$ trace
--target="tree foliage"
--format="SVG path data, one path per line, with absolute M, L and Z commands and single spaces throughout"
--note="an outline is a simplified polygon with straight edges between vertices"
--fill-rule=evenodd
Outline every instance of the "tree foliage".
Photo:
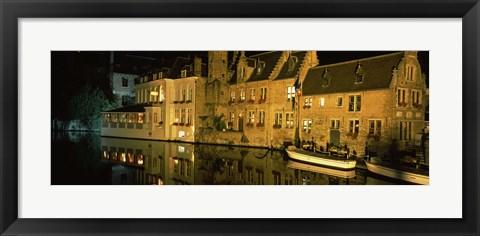
M 70 116 L 73 119 L 79 120 L 87 129 L 92 130 L 97 130 L 100 128 L 101 120 L 101 112 L 107 110 L 113 109 L 117 107 L 117 105 L 109 100 L 105 95 L 103 91 L 98 88 L 94 88 L 87 84 L 79 90 L 79 91 L 76 95 L 72 96 L 69 102 L 68 108 Z

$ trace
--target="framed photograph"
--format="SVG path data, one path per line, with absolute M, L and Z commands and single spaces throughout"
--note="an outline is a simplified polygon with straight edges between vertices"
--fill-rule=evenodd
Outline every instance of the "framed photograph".
M 478 235 L 478 122 L 479 6 L 477 1 L 412 1 L 408 2 L 290 1 L 246 2 L 224 1 L 48 1 L 1 1 L 1 103 L 0 107 L 1 235 L 38 234 L 117 234 L 140 235 L 224 234 L 267 235 L 279 234 L 352 235 L 374 234 L 391 235 Z

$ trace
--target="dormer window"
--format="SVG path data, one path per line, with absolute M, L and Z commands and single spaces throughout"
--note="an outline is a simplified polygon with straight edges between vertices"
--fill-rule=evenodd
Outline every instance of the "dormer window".
M 355 83 L 362 83 L 364 79 L 364 71 L 365 69 L 363 65 L 359 63 L 357 66 L 355 73 Z
M 355 77 L 355 83 L 362 83 L 363 81 L 363 74 L 359 73 L 361 74 L 356 74 Z
M 289 68 L 288 71 L 293 71 L 297 62 L 298 62 L 298 58 L 294 56 L 291 56 L 289 59 L 288 63 L 290 64 L 288 64 Z
M 325 69 L 323 76 L 323 86 L 325 87 L 329 86 L 330 82 L 330 77 L 328 69 Z
M 240 70 L 240 78 L 243 79 L 245 75 L 245 67 L 242 67 Z
M 181 76 L 182 78 L 187 77 L 187 70 L 181 70 Z
M 163 72 L 159 72 L 158 75 L 158 79 L 162 79 L 163 77 Z
M 257 64 L 257 74 L 261 74 L 265 66 L 265 63 L 261 61 L 260 60 Z

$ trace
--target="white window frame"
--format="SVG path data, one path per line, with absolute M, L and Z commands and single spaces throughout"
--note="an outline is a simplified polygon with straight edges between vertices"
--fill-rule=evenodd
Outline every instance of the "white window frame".
M 348 132 L 352 134 L 358 134 L 360 131 L 360 120 L 358 119 L 350 119 L 349 121 Z M 358 124 L 358 131 L 356 128 Z
M 294 113 L 292 112 L 287 112 L 286 114 L 285 112 L 286 127 L 289 128 L 293 128 L 294 126 Z
M 383 127 L 383 123 L 381 119 L 369 119 L 368 122 L 368 134 L 371 135 L 377 135 L 381 136 Z M 373 121 L 374 126 L 373 128 L 373 132 L 372 134 L 370 128 Z M 378 124 L 380 124 L 380 130 L 378 130 Z
M 336 102 L 336 106 L 339 107 L 343 107 L 343 96 L 338 96 Z
M 244 101 L 245 99 L 246 93 L 245 89 L 241 89 L 240 92 L 240 98 L 239 96 L 240 101 Z
M 361 112 L 362 95 L 358 94 L 350 94 L 348 97 L 348 104 L 349 102 L 347 109 L 348 112 Z M 353 106 L 353 110 L 350 110 L 351 99 L 352 95 L 354 99 Z M 360 104 L 360 108 L 358 108 L 358 103 L 361 103 Z M 359 100 L 361 101 L 359 102 L 358 100 Z M 361 98 L 359 99 L 357 98 Z
M 259 112 L 258 110 L 259 116 L 259 122 L 257 123 L 261 124 L 265 124 L 265 118 L 266 112 L 264 110 L 260 110 Z
M 339 130 L 341 125 L 340 122 L 341 122 L 340 119 L 336 118 L 332 118 L 330 121 L 330 129 L 337 130 Z
M 312 129 L 312 123 L 313 125 L 312 119 L 303 119 L 303 131 L 306 133 L 311 133 Z
M 279 112 L 276 112 L 274 118 L 274 124 L 278 126 L 279 125 L 280 127 L 278 128 L 282 128 L 283 117 L 283 113 Z
M 262 100 L 266 100 L 267 92 L 267 87 L 261 87 L 260 90 L 261 88 L 260 92 L 261 91 L 260 95 L 260 99 Z
M 293 99 L 295 96 L 296 91 L 295 86 L 288 86 L 287 89 L 287 101 L 289 101 L 293 100 Z

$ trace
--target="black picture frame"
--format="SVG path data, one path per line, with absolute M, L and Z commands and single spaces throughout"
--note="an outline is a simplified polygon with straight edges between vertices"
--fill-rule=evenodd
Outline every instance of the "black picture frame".
M 477 0 L 422 0 L 402 1 L 370 0 L 366 1 L 336 0 L 270 0 L 248 1 L 194 0 L 146 0 L 142 1 L 128 0 L 119 1 L 69 0 L 0 0 L 1 25 L 0 30 L 1 37 L 0 119 L 0 171 L 1 175 L 0 194 L 0 234 L 5 235 L 66 235 L 70 234 L 83 235 L 103 234 L 150 235 L 175 235 L 198 234 L 209 235 L 222 234 L 271 235 L 275 234 L 294 235 L 308 234 L 317 235 L 479 235 L 479 167 L 478 156 L 479 68 L 479 28 L 480 6 Z M 463 177 L 463 219 L 457 219 L 18 219 L 18 213 L 18 117 L 18 26 L 17 22 L 19 18 L 48 18 L 98 17 L 102 18 L 145 17 L 295 17 L 347 17 L 379 17 L 462 18 L 463 58 L 463 105 L 463 127 Z

